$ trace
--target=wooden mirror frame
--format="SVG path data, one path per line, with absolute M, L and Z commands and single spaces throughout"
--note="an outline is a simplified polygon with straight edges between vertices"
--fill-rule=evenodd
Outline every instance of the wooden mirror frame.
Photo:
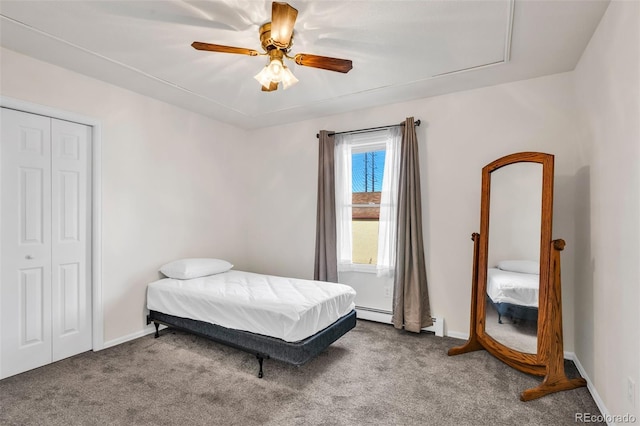
M 520 152 L 502 157 L 485 166 L 482 170 L 482 185 L 480 234 L 471 234 L 474 245 L 470 326 L 469 340 L 463 345 L 449 349 L 448 355 L 456 355 L 483 349 L 510 366 L 522 372 L 545 377 L 540 385 L 522 392 L 519 399 L 526 401 L 538 398 L 551 393 L 586 386 L 586 382 L 583 378 L 567 379 L 564 368 L 560 266 L 560 254 L 566 243 L 562 240 L 552 241 L 554 155 L 535 152 Z M 525 162 L 542 164 L 542 190 L 540 244 L 540 269 L 537 338 L 537 353 L 524 353 L 509 347 L 491 337 L 485 330 L 487 274 L 488 263 L 491 174 L 504 166 Z

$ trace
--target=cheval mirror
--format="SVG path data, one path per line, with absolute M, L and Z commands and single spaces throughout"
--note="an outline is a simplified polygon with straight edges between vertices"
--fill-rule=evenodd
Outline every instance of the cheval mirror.
M 540 385 L 522 392 L 519 398 L 525 402 L 551 393 L 586 386 L 586 382 L 583 378 L 568 379 L 564 370 L 560 265 L 560 254 L 566 243 L 562 240 L 551 240 L 552 230 L 554 155 L 532 152 L 522 152 L 500 158 L 482 168 L 482 187 L 480 233 L 471 235 L 474 244 L 470 331 L 469 339 L 464 345 L 450 349 L 447 354 L 454 355 L 484 349 L 508 365 L 522 372 L 545 377 Z

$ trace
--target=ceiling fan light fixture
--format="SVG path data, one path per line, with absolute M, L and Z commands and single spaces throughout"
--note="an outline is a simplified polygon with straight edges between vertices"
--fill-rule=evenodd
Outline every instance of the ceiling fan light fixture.
M 282 83 L 284 90 L 298 82 L 298 80 L 288 68 L 284 65 L 283 61 L 284 53 L 278 49 L 274 49 L 269 52 L 270 61 L 254 78 L 264 87 L 270 87 L 271 83 Z
M 265 87 L 269 87 L 272 80 L 271 79 L 271 74 L 269 71 L 269 66 L 267 65 L 256 75 L 254 77 L 261 85 Z
M 284 64 L 284 57 L 294 61 L 297 65 L 343 73 L 349 72 L 352 68 L 352 61 L 349 60 L 303 53 L 299 53 L 294 56 L 289 56 L 290 50 L 293 44 L 294 28 L 298 13 L 296 9 L 284 2 L 272 2 L 271 22 L 264 23 L 259 29 L 260 40 L 264 53 L 251 49 L 200 42 L 195 41 L 190 45 L 197 50 L 247 55 L 252 56 L 269 56 L 269 62 L 254 78 L 262 85 L 262 91 L 270 92 L 276 90 L 281 82 L 285 90 L 299 81 Z
M 280 82 L 282 78 L 282 73 L 284 66 L 284 65 L 280 59 L 272 59 L 268 65 L 268 67 L 267 65 L 268 71 L 271 76 L 271 80 L 276 82 Z
M 293 74 L 288 67 L 284 66 L 283 70 L 282 71 L 282 81 L 283 87 L 285 90 L 289 87 L 295 84 L 299 81 Z

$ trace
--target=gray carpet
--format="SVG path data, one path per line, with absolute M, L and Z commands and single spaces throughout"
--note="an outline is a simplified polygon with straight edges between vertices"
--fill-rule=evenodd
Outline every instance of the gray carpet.
M 515 321 L 509 317 L 502 317 L 502 323 L 498 323 L 498 314 L 494 307 L 487 303 L 485 327 L 485 332 L 499 342 L 524 353 L 536 353 L 537 349 L 537 321 L 525 321 L 519 320 Z
M 149 336 L 95 353 L 89 352 L 0 381 L 0 425 L 124 425 L 147 424 L 170 425 L 462 425 L 575 425 L 575 413 L 600 414 L 587 388 L 563 392 L 525 403 L 519 400 L 520 391 L 539 384 L 541 379 L 513 370 L 483 351 L 448 358 L 446 350 L 463 342 L 426 333 L 417 335 L 396 330 L 392 326 L 359 320 L 357 326 L 315 359 L 300 368 L 272 360 L 265 360 L 265 378 L 257 379 L 257 361 L 252 355 L 180 332 L 165 329 L 158 340 Z M 578 375 L 574 366 L 567 361 L 570 376 Z

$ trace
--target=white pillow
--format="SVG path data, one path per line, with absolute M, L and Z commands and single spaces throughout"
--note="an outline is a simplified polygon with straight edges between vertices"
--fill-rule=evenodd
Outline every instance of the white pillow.
M 522 273 L 533 274 L 539 274 L 540 268 L 539 262 L 526 260 L 506 260 L 498 262 L 497 268 L 506 271 Z
M 169 278 L 182 279 L 189 279 L 212 275 L 228 271 L 234 266 L 225 260 L 209 258 L 188 258 L 178 260 L 165 264 L 160 268 L 160 272 Z

